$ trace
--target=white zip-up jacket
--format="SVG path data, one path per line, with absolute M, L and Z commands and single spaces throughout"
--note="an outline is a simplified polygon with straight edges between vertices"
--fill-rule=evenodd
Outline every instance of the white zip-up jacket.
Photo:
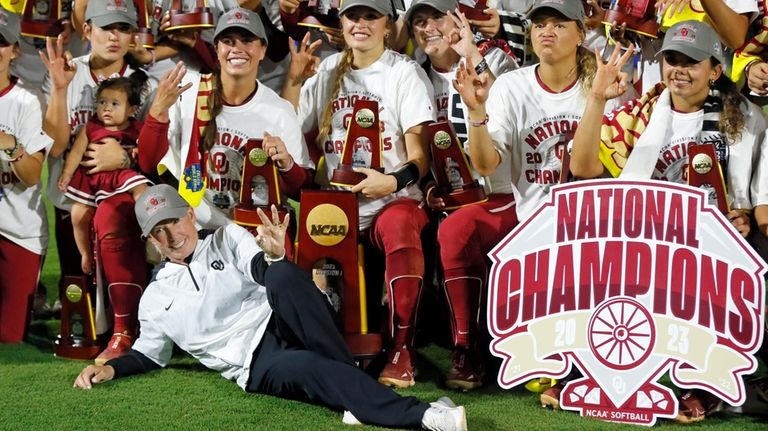
M 248 380 L 253 353 L 261 341 L 272 312 L 267 300 L 266 288 L 254 279 L 252 267 L 255 257 L 263 251 L 258 247 L 252 234 L 236 224 L 229 224 L 212 231 L 202 231 L 189 264 L 165 262 L 156 269 L 153 279 L 141 299 L 139 308 L 140 336 L 132 348 L 162 367 L 168 364 L 174 343 L 211 369 L 219 372 L 225 378 L 235 381 L 244 390 Z

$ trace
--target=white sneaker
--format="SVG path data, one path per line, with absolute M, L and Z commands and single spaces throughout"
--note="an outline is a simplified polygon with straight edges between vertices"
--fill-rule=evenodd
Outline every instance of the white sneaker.
M 431 406 L 425 413 L 422 419 L 422 427 L 427 430 L 434 431 L 467 431 L 466 413 L 463 406 L 451 407 Z
M 442 408 L 453 408 L 457 407 L 453 401 L 448 397 L 441 397 L 436 401 L 429 404 L 433 407 Z
M 356 426 L 359 425 L 363 425 L 350 411 L 346 410 L 345 410 L 343 414 L 342 420 L 343 424 L 348 425 Z
M 441 409 L 447 409 L 456 408 L 455 404 L 450 398 L 446 397 L 441 397 L 436 401 L 429 404 L 434 408 Z M 342 423 L 346 425 L 355 426 L 363 425 L 350 411 L 346 410 L 343 412 Z

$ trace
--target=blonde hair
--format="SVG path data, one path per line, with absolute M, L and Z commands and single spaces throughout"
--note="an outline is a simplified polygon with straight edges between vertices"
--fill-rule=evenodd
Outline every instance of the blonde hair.
M 319 132 L 315 142 L 321 146 L 324 140 L 330 135 L 331 129 L 331 123 L 333 111 L 333 104 L 340 92 L 343 80 L 348 71 L 352 69 L 353 55 L 351 48 L 345 47 L 344 51 L 342 52 L 340 62 L 336 69 L 333 79 L 333 83 L 331 87 L 331 91 L 324 109 L 322 112 L 322 117 L 319 126 Z

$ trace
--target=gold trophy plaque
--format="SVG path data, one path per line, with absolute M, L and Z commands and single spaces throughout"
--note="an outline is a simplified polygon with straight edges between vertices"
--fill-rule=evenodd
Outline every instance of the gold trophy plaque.
M 370 100 L 358 100 L 354 105 L 352 116 L 350 120 L 343 150 L 340 166 L 334 170 L 330 183 L 334 185 L 348 187 L 354 186 L 366 178 L 365 174 L 354 171 L 355 167 L 368 167 L 383 172 L 382 161 L 382 140 L 379 119 L 378 102 Z M 366 152 L 360 150 L 368 150 L 370 154 L 370 164 L 367 166 L 362 156 Z
M 438 196 L 443 198 L 447 210 L 455 209 L 472 204 L 486 201 L 487 197 L 482 186 L 473 176 L 468 160 L 460 142 L 456 136 L 452 125 L 448 120 L 427 125 L 427 135 L 429 140 L 432 157 L 432 172 L 437 184 Z
M 62 304 L 60 333 L 55 342 L 55 356 L 72 359 L 93 359 L 101 352 L 101 347 L 97 341 L 94 313 L 89 290 L 90 282 L 89 278 L 85 276 L 63 276 L 62 283 L 64 290 L 61 300 Z
M 370 358 L 376 356 L 381 350 L 382 343 L 380 334 L 369 333 L 367 311 L 366 288 L 362 262 L 362 251 L 358 241 L 358 204 L 356 194 L 344 191 L 327 191 L 303 190 L 301 196 L 301 205 L 296 263 L 300 267 L 313 274 L 316 284 L 329 298 L 332 304 L 336 301 L 335 295 L 340 296 L 338 307 L 342 323 L 342 333 L 353 356 L 360 358 Z
M 263 140 L 250 139 L 246 144 L 241 180 L 240 201 L 234 208 L 234 222 L 240 225 L 254 227 L 262 224 L 257 212 L 257 208 L 261 208 L 269 217 L 271 213 L 271 204 L 277 206 L 281 221 L 286 212 L 282 204 L 277 167 L 263 148 Z
M 726 188 L 720 164 L 713 144 L 709 143 L 689 146 L 688 155 L 689 161 L 687 173 L 689 185 L 705 190 L 707 194 L 707 199 L 710 204 L 716 206 L 723 214 L 727 214 L 730 210 L 727 197 Z

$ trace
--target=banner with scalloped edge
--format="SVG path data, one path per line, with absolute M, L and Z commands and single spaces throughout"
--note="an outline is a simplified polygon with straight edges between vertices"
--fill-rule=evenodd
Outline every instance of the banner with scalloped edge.
M 491 352 L 504 360 L 497 379 L 502 388 L 510 388 L 539 377 L 561 378 L 569 374 L 574 364 L 584 377 L 569 382 L 561 392 L 560 407 L 609 421 L 653 425 L 658 418 L 675 418 L 678 402 L 671 390 L 656 382 L 666 371 L 679 388 L 698 388 L 711 392 L 734 407 L 745 402 L 743 377 L 755 371 L 757 364 L 753 356 L 763 339 L 765 263 L 716 208 L 708 205 L 704 190 L 668 182 L 608 180 L 574 182 L 553 188 L 550 201 L 543 204 L 535 214 L 512 230 L 489 254 L 492 261 L 488 295 L 488 326 L 493 337 Z

